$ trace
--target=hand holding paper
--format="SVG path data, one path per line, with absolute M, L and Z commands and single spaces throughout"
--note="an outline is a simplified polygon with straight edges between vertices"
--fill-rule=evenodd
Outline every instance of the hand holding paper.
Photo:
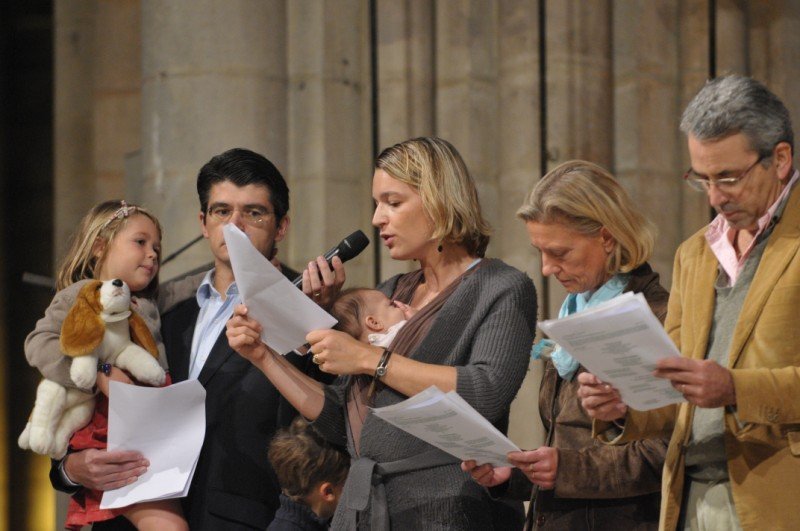
M 597 306 L 561 319 L 544 321 L 538 325 L 541 329 L 600 379 L 611 384 L 618 389 L 623 401 L 629 406 L 639 410 L 648 410 L 683 401 L 684 397 L 672 387 L 669 381 L 653 376 L 657 361 L 662 358 L 673 356 L 678 357 L 680 353 L 667 335 L 658 319 L 654 316 L 642 294 L 626 293 Z
M 307 333 L 313 330 L 332 327 L 337 321 L 299 290 L 262 255 L 255 248 L 244 233 L 234 225 L 229 224 L 222 228 L 239 292 L 248 309 L 248 314 L 262 325 L 261 339 L 275 351 L 284 354 L 304 344 Z
M 457 394 L 453 391 L 444 393 L 435 386 L 431 387 L 400 403 L 371 410 L 375 415 L 387 422 L 464 461 L 473 460 L 480 464 L 488 463 L 494 466 L 508 466 L 507 453 L 521 450 Z
M 143 501 L 186 496 L 189 488 L 205 434 L 205 390 L 196 379 L 161 388 L 141 387 L 112 381 L 110 385 L 108 432 L 108 450 L 126 449 L 140 451 L 150 462 L 150 468 L 135 482 L 121 488 L 104 492 L 101 502 L 101 508 L 119 508 Z

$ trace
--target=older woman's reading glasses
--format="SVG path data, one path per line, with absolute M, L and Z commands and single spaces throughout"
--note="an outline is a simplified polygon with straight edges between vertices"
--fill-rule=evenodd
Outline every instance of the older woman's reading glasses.
M 771 155 L 762 155 L 751 165 L 737 176 L 714 179 L 699 175 L 691 168 L 685 172 L 683 178 L 694 190 L 702 192 L 708 192 L 713 185 L 721 192 L 732 192 L 751 172 L 754 167 Z
M 208 214 L 215 222 L 224 223 L 229 222 L 232 217 L 234 212 L 238 211 L 244 223 L 250 226 L 257 227 L 262 226 L 268 216 L 272 215 L 272 212 L 263 207 L 251 206 L 240 209 L 233 208 L 227 205 L 212 205 L 208 210 Z

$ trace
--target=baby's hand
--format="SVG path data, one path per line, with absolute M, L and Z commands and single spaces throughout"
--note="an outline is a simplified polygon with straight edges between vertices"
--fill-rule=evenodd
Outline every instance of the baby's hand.
M 407 320 L 414 316 L 419 310 L 412 307 L 404 303 L 394 299 L 393 303 L 396 307 L 402 311 L 406 320 Z

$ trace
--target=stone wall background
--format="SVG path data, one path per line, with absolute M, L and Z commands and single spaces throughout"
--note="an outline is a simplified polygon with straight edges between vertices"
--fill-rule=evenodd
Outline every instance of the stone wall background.
M 123 196 L 151 207 L 165 225 L 165 255 L 199 235 L 194 179 L 201 164 L 229 147 L 245 146 L 265 154 L 284 172 L 292 192 L 292 226 L 278 256 L 296 268 L 358 227 L 371 235 L 371 162 L 378 149 L 413 136 L 439 134 L 458 147 L 479 184 L 482 204 L 496 231 L 488 252 L 529 273 L 540 291 L 541 318 L 555 315 L 565 292 L 539 275 L 539 263 L 514 212 L 542 173 L 567 159 L 585 158 L 610 168 L 660 229 L 653 263 L 668 287 L 676 245 L 710 219 L 705 199 L 680 182 L 689 160 L 678 126 L 680 111 L 707 78 L 729 72 L 753 75 L 772 88 L 798 117 L 800 92 L 790 89 L 800 70 L 800 1 L 668 0 L 36 0 L 23 7 L 3 7 L 0 65 L 4 71 L 0 163 L 4 187 L 2 296 L 32 301 L 12 323 L 8 309 L 1 328 L 6 437 L 0 444 L 0 529 L 39 529 L 53 502 L 44 472 L 47 462 L 17 451 L 15 441 L 29 410 L 38 377 L 21 362 L 21 341 L 47 305 L 49 295 L 20 281 L 22 271 L 51 275 L 80 217 L 98 200 Z M 535 362 L 512 410 L 511 438 L 525 448 L 539 445 L 543 435 L 536 405 L 540 368 Z M 392 262 L 376 243 L 347 267 L 349 285 L 368 285 L 414 266 Z M 210 256 L 201 242 L 164 268 L 163 279 L 209 262 Z M 6 510 L 11 495 L 17 510 Z

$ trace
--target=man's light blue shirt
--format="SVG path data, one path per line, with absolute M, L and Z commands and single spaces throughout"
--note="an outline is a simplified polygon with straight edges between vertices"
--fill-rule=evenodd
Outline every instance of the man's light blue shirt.
M 238 289 L 235 282 L 230 283 L 226 291 L 226 296 L 224 301 L 220 294 L 213 286 L 212 281 L 215 270 L 211 270 L 205 276 L 197 291 L 196 298 L 200 309 L 197 320 L 192 341 L 191 354 L 188 375 L 188 379 L 197 379 L 210 354 L 213 347 L 225 327 L 227 321 L 232 317 L 234 308 L 240 301 Z

